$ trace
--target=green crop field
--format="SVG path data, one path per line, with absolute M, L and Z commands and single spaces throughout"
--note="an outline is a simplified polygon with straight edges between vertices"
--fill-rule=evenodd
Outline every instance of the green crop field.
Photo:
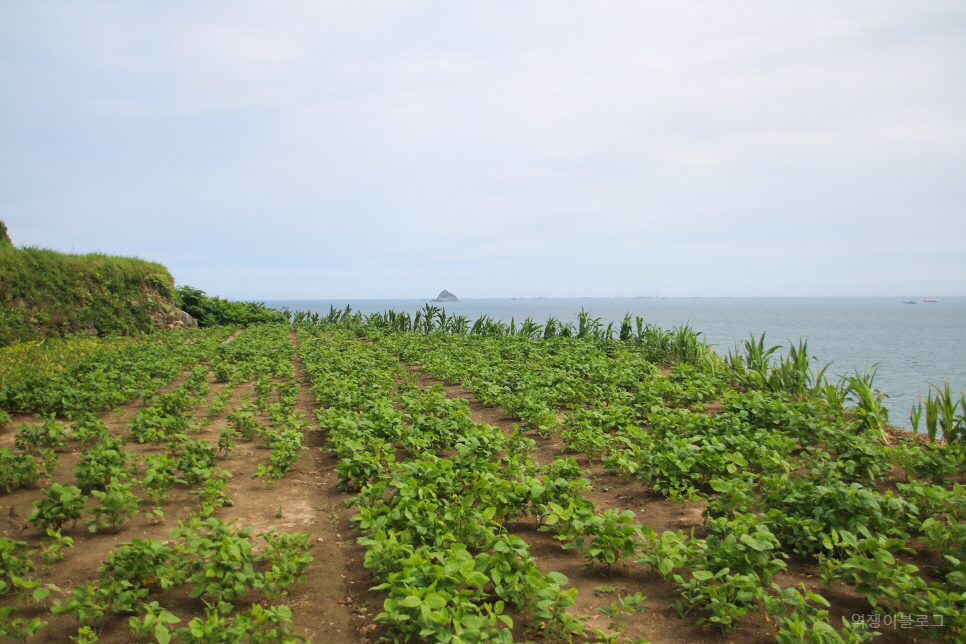
M 966 631 L 966 443 L 962 399 L 940 389 L 923 402 L 927 433 L 919 437 L 892 428 L 872 371 L 831 382 L 812 363 L 804 344 L 781 350 L 751 337 L 738 353 L 719 358 L 690 327 L 664 331 L 637 319 L 606 327 L 583 312 L 577 324 L 467 320 L 428 306 L 417 314 L 291 313 L 289 324 L 253 325 L 235 337 L 230 326 L 140 337 L 13 347 L 0 354 L 5 445 L 0 450 L 1 505 L 30 509 L 0 526 L 0 627 L 13 641 L 144 642 L 396 641 L 401 642 L 673 642 L 676 628 L 691 641 L 810 643 L 927 641 L 962 642 Z M 325 625 L 312 615 L 312 592 L 293 602 L 303 586 L 332 584 L 333 570 L 361 588 L 345 591 L 356 607 L 344 617 L 353 627 L 336 631 L 335 601 L 315 609 L 333 616 Z M 276 527 L 262 531 L 241 524 L 266 507 L 280 520 L 300 502 L 312 509 L 317 531 L 328 515 L 340 541 Z M 689 512 L 698 519 L 686 525 L 668 519 Z M 299 458 L 311 446 L 316 460 Z

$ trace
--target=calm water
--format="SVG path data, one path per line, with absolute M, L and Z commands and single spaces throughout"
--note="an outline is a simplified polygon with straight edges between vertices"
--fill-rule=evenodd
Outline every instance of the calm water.
M 809 353 L 817 357 L 816 367 L 833 362 L 826 375 L 849 373 L 879 363 L 875 386 L 890 396 L 886 403 L 892 424 L 909 428 L 910 407 L 929 390 L 928 382 L 940 384 L 945 376 L 954 392 L 966 389 L 966 297 L 944 298 L 937 304 L 922 303 L 923 296 L 913 297 L 799 298 L 647 298 L 639 300 L 627 298 L 536 299 L 473 299 L 443 305 L 448 314 L 464 315 L 473 320 L 485 314 L 507 322 L 514 317 L 518 323 L 528 316 L 541 323 L 549 317 L 575 322 L 581 306 L 606 323 L 620 319 L 628 312 L 665 329 L 686 323 L 704 334 L 703 339 L 723 354 L 753 333 L 756 337 L 765 331 L 767 345 L 807 340 Z M 391 309 L 413 313 L 428 303 L 424 300 L 305 300 L 265 302 L 269 306 L 327 312 L 331 304 L 343 310 L 347 304 L 366 314 Z M 910 299 L 918 302 L 915 306 L 901 303 Z

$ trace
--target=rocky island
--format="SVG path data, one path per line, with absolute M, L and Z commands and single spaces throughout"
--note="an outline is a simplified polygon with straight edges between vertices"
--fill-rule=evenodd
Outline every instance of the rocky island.
M 450 292 L 444 289 L 437 298 L 430 301 L 432 302 L 460 302 L 459 298 Z

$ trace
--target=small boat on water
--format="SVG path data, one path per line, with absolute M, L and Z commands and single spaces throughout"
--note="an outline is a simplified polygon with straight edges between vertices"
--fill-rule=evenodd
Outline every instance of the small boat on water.
M 918 304 L 914 301 L 905 301 L 904 304 Z
M 924 299 L 923 302 L 926 303 L 937 303 L 940 301 L 937 299 Z

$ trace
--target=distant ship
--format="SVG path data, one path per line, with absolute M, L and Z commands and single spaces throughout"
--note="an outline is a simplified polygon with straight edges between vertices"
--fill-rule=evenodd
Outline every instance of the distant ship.
M 914 304 L 912 305 L 918 304 L 914 301 L 905 301 L 902 303 L 907 304 Z
M 937 299 L 924 299 L 923 302 L 926 303 L 937 303 L 940 301 Z

